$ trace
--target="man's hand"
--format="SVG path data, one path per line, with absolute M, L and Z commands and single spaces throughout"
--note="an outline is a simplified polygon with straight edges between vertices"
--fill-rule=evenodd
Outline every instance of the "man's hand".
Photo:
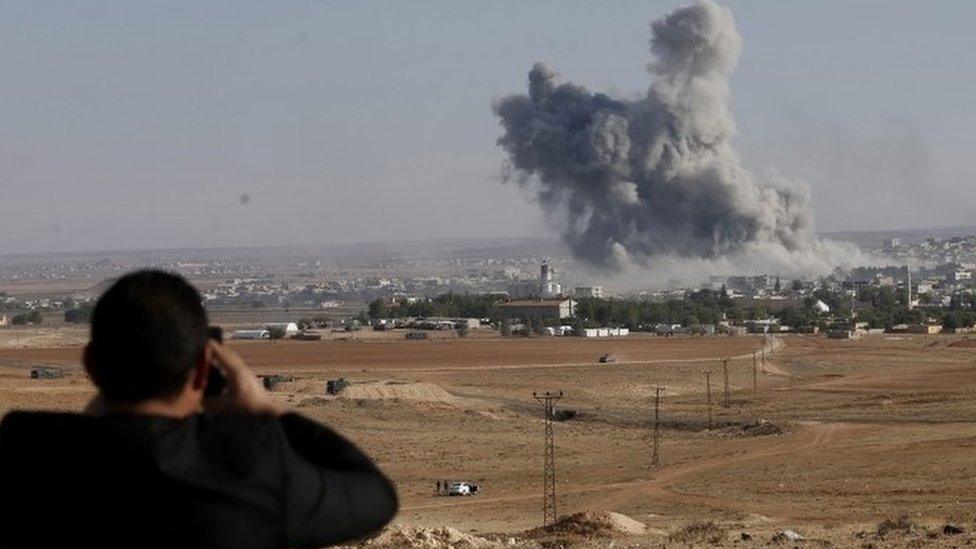
M 218 367 L 227 379 L 227 388 L 222 396 L 204 399 L 204 407 L 207 411 L 219 413 L 263 414 L 279 416 L 285 413 L 285 408 L 267 392 L 239 355 L 230 348 L 211 339 L 208 344 L 214 359 L 214 367 Z
M 96 394 L 88 403 L 85 407 L 82 412 L 84 415 L 95 416 L 101 416 L 107 414 L 107 407 L 104 398 L 100 394 Z

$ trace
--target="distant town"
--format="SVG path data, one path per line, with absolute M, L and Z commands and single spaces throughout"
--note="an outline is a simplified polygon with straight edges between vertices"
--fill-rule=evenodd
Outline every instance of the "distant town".
M 255 251 L 209 252 L 205 250 L 105 254 L 104 258 L 19 256 L 0 267 L 0 326 L 87 321 L 92 302 L 111 279 L 136 268 L 155 267 L 182 273 L 197 285 L 210 311 L 263 311 L 304 331 L 324 327 L 394 329 L 472 328 L 474 322 L 513 334 L 566 335 L 621 334 L 620 329 L 662 334 L 736 332 L 826 332 L 836 337 L 855 337 L 867 331 L 955 332 L 972 331 L 976 322 L 976 279 L 976 235 L 928 239 L 908 244 L 895 237 L 867 251 L 888 264 L 884 266 L 864 266 L 810 279 L 787 278 L 773 274 L 710 277 L 706 283 L 635 292 L 581 281 L 576 264 L 567 256 L 538 257 L 533 251 L 501 247 L 459 253 L 454 257 L 426 254 L 383 254 L 331 259 L 304 253 L 261 254 Z

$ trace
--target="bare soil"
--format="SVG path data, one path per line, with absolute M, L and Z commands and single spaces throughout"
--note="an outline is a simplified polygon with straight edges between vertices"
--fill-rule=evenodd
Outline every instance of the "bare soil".
M 558 406 L 580 412 L 573 420 L 554 423 L 559 516 L 586 511 L 620 513 L 647 526 L 643 533 L 612 534 L 634 543 L 676 546 L 766 546 L 784 529 L 800 533 L 806 542 L 849 546 L 964 545 L 976 542 L 976 397 L 976 366 L 969 343 L 961 336 L 870 336 L 854 341 L 828 340 L 819 336 L 779 336 L 777 349 L 756 362 L 754 391 L 752 351 L 762 348 L 761 336 L 701 338 L 545 339 L 474 339 L 293 342 L 237 342 L 233 344 L 261 374 L 286 373 L 297 378 L 276 388 L 275 395 L 307 415 L 329 423 L 364 446 L 397 482 L 402 502 L 395 539 L 480 540 L 493 544 L 524 543 L 541 522 L 542 462 L 542 413 L 532 391 L 563 390 Z M 92 392 L 78 366 L 80 344 L 31 348 L 4 346 L 0 335 L 0 408 L 80 409 Z M 654 387 L 665 387 L 661 408 L 661 465 L 650 467 Z M 452 498 L 436 495 L 437 480 L 470 480 L 482 485 L 478 496 Z M 27 371 L 34 365 L 64 365 L 72 375 L 56 380 L 29 380 Z M 343 376 L 355 387 L 341 399 L 324 395 L 325 380 Z M 556 539 L 573 546 L 608 545 L 600 532 Z M 711 372 L 712 425 L 709 429 L 704 370 Z M 722 357 L 729 357 L 729 399 L 725 408 Z M 615 353 L 617 364 L 597 364 L 598 355 Z

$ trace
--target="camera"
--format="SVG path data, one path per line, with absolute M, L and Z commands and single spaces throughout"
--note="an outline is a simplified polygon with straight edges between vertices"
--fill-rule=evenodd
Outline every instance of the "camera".
M 226 378 L 219 368 L 212 364 L 209 372 L 207 385 L 204 393 L 204 397 L 214 397 L 222 395 L 226 389 L 227 385 Z M 210 326 L 208 329 L 208 336 L 219 343 L 223 343 L 223 330 L 218 326 Z

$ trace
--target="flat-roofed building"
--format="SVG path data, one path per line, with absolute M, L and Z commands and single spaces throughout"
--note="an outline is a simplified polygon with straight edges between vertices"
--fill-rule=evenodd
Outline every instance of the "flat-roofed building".
M 912 334 L 937 334 L 942 332 L 942 325 L 932 324 L 909 324 L 905 332 Z
M 602 298 L 604 295 L 604 290 L 602 286 L 585 286 L 581 287 L 576 287 L 573 294 L 578 298 Z
M 270 339 L 270 332 L 267 330 L 237 330 L 231 334 L 231 339 Z
M 575 313 L 575 303 L 572 299 L 557 298 L 553 299 L 514 300 L 497 305 L 504 318 L 514 318 L 523 319 L 532 317 L 557 319 L 573 317 Z

